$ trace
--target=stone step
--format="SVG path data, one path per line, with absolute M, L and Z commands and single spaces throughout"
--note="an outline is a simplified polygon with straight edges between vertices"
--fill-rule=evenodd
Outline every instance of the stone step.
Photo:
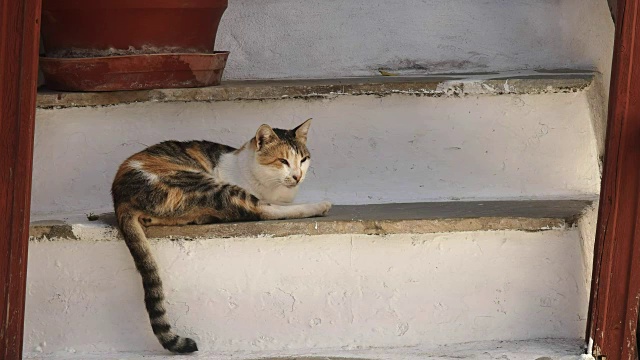
M 165 284 L 168 313 L 178 333 L 195 338 L 203 354 L 225 352 L 287 351 L 300 352 L 324 349 L 421 346 L 432 347 L 465 342 L 499 340 L 530 340 L 542 338 L 580 338 L 584 331 L 588 299 L 579 232 L 572 222 L 590 202 L 576 201 L 462 202 L 428 204 L 395 204 L 336 207 L 329 217 L 303 220 L 154 228 L 147 229 Z M 25 350 L 53 354 L 70 350 L 83 353 L 162 351 L 151 331 L 144 308 L 140 279 L 109 215 L 98 215 L 96 221 L 80 220 L 71 216 L 36 220 L 31 227 Z
M 170 139 L 183 140 L 204 139 L 239 147 L 252 137 L 260 124 L 268 123 L 276 127 L 294 127 L 308 118 L 313 118 L 308 143 L 312 156 L 311 167 L 298 197 L 301 202 L 329 201 L 345 205 L 463 200 L 593 199 L 599 192 L 599 159 L 592 111 L 592 73 L 576 70 L 569 72 L 516 72 L 501 74 L 442 75 L 430 77 L 393 77 L 257 82 L 229 82 L 221 87 L 108 93 L 41 93 L 37 112 L 32 210 L 33 215 L 110 211 L 110 185 L 117 168 L 124 159 L 148 145 Z
M 186 226 L 156 226 L 147 228 L 147 235 L 151 238 L 179 237 L 184 238 L 277 237 L 300 235 L 362 234 L 371 235 L 400 234 L 416 234 L 469 231 L 504 230 L 539 231 L 570 226 L 593 201 L 587 200 L 529 200 L 527 201 L 493 201 L 471 202 L 467 201 L 447 202 L 384 204 L 364 205 L 342 205 L 334 206 L 326 217 L 290 220 L 249 222 Z M 116 240 L 118 236 L 113 213 L 96 214 L 89 213 L 32 217 L 30 232 L 32 239 Z

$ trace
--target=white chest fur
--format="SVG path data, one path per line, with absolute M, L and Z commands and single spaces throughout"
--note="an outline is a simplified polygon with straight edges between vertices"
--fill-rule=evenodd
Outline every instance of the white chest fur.
M 289 187 L 285 186 L 271 175 L 263 172 L 260 167 L 256 164 L 253 152 L 249 150 L 244 150 L 237 153 L 231 153 L 225 154 L 221 157 L 218 165 L 214 171 L 214 177 L 216 181 L 236 185 L 243 188 L 261 200 L 273 204 L 288 204 L 293 202 L 298 190 L 298 186 L 294 187 Z

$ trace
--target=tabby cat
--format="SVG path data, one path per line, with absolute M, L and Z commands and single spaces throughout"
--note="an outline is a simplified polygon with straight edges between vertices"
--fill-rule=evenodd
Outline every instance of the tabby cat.
M 219 222 L 302 218 L 325 215 L 332 205 L 328 202 L 291 205 L 300 184 L 304 180 L 310 161 L 310 155 L 306 145 L 310 119 L 292 130 L 284 130 L 261 125 L 253 138 L 238 149 L 217 143 L 202 141 L 168 141 L 149 147 L 127 159 L 118 170 L 112 186 L 112 194 L 118 225 L 141 276 L 145 295 L 144 299 L 154 333 L 164 348 L 176 353 L 190 353 L 198 350 L 193 339 L 178 336 L 172 332 L 163 302 L 164 296 L 159 270 L 144 232 L 144 226 L 201 224 Z

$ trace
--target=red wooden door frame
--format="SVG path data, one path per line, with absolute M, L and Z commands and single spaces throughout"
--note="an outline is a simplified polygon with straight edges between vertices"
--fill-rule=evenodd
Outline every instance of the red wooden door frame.
M 41 0 L 0 0 L 0 254 L 0 334 L 0 360 L 19 360 L 22 356 L 22 348 L 27 260 L 34 122 L 36 103 L 37 71 Z
M 636 359 L 635 339 L 640 291 L 640 208 L 640 85 L 640 15 L 640 0 L 619 0 L 617 4 L 617 24 L 604 171 L 596 239 L 592 288 L 587 335 L 594 343 L 594 356 L 605 355 L 608 360 Z M 0 284 L 0 357 L 6 360 L 21 360 L 24 313 L 34 122 L 36 99 L 37 65 L 41 0 L 0 0 L 0 121 Z
M 640 12 L 640 0 L 618 0 L 617 4 L 616 29 L 610 93 L 606 148 L 594 256 L 594 263 L 587 335 L 593 342 L 593 356 L 604 356 L 609 360 L 636 359 L 636 333 L 640 292 Z

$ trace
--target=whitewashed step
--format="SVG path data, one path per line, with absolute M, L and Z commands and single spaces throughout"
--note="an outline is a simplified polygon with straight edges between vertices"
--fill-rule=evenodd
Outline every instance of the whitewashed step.
M 552 338 L 580 338 L 585 330 L 587 296 L 578 230 L 570 224 L 589 202 L 579 201 L 528 201 L 522 202 L 460 202 L 444 204 L 403 204 L 336 208 L 333 217 L 292 221 L 153 228 L 148 231 L 164 280 L 170 317 L 179 333 L 196 339 L 203 354 L 225 352 L 288 351 L 297 353 L 325 349 L 416 346 L 431 347 L 466 342 Z M 30 247 L 25 350 L 52 354 L 71 349 L 79 354 L 161 350 L 150 329 L 143 303 L 140 280 L 127 249 L 105 214 L 96 221 L 57 218 L 63 221 L 33 223 Z
M 590 110 L 592 73 L 577 70 L 572 72 L 514 72 L 501 74 L 449 75 L 425 77 L 391 77 L 259 82 L 229 82 L 221 87 L 108 93 L 41 93 L 37 110 L 32 215 L 110 211 L 110 186 L 117 167 L 125 158 L 149 145 L 168 139 L 184 140 L 203 139 L 239 146 L 252 137 L 260 124 L 268 123 L 276 127 L 291 128 L 308 118 L 313 118 L 308 143 L 312 156 L 311 168 L 299 194 L 300 202 L 327 200 L 346 205 L 464 200 L 592 199 L 597 197 L 600 179 L 597 147 Z

